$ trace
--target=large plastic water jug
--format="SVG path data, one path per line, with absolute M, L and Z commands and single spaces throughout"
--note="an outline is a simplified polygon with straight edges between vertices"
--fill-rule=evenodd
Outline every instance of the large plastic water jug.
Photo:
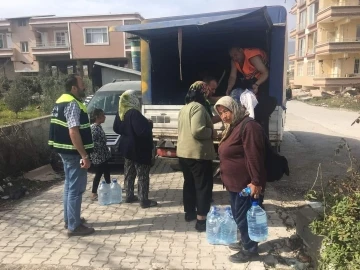
M 226 245 L 232 244 L 237 242 L 237 231 L 238 229 L 233 217 L 231 209 L 231 207 L 227 206 L 229 207 L 226 207 L 221 221 L 220 238 L 220 243 Z
M 111 198 L 110 195 L 110 184 L 108 184 L 103 180 L 100 185 L 99 189 L 98 190 L 98 199 L 99 205 L 109 205 L 110 203 Z
M 217 206 L 212 206 L 208 214 L 207 213 L 206 226 L 206 235 L 208 243 L 213 244 L 220 244 L 220 231 L 221 221 L 220 208 L 216 207 Z
M 252 203 L 252 207 L 248 210 L 247 215 L 248 228 L 249 238 L 254 241 L 257 242 L 261 242 L 266 240 L 268 236 L 268 232 L 267 217 L 266 212 L 258 205 L 258 201 L 253 201 Z
M 122 190 L 120 185 L 117 181 L 117 179 L 112 179 L 112 182 L 110 186 L 111 201 L 109 202 L 112 204 L 120 204 L 122 201 Z

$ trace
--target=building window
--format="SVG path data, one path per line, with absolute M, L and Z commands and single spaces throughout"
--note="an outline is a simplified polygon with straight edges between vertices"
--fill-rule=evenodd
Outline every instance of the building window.
M 354 68 L 354 72 L 355 74 L 359 74 L 360 72 L 359 73 L 360 69 L 360 59 L 355 59 Z
M 306 48 L 305 40 L 306 42 L 305 38 L 301 38 L 300 40 L 299 38 L 298 45 L 298 57 L 303 57 L 305 54 L 305 46 Z
M 28 42 L 20 42 L 21 48 L 21 52 L 25 53 L 29 52 L 28 47 Z
M 21 19 L 18 21 L 18 25 L 21 27 L 27 26 L 27 19 Z
M 84 30 L 85 32 L 85 44 L 109 44 L 108 33 L 108 28 L 106 27 L 102 28 L 88 28 Z
M 306 28 L 307 24 L 307 14 L 306 10 L 305 10 L 301 12 L 299 18 L 299 29 L 297 30 L 302 30 Z
M 2 34 L 0 34 L 0 49 L 1 49 L 5 48 L 4 39 L 4 35 Z
M 356 37 L 356 41 L 360 41 L 360 25 L 357 25 Z
M 66 46 L 68 45 L 68 41 L 67 32 L 63 31 L 65 32 L 55 32 L 55 45 L 58 46 Z
M 310 76 L 314 76 L 315 74 L 315 61 L 309 61 L 307 64 L 307 75 Z
M 299 63 L 297 65 L 297 76 L 303 76 L 303 62 Z

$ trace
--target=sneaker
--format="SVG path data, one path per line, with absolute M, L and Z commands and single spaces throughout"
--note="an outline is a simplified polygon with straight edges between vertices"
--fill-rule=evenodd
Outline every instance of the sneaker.
M 85 218 L 81 217 L 80 220 L 81 224 L 87 223 L 86 222 Z M 64 228 L 67 229 L 68 229 L 68 225 L 69 224 L 65 223 Z
M 185 213 L 185 220 L 186 222 L 190 222 L 197 219 L 197 215 L 196 212 L 187 212 L 189 213 Z
M 206 221 L 203 223 L 199 223 L 199 221 L 197 221 L 195 227 L 195 229 L 199 232 L 205 232 L 206 230 Z
M 239 242 L 235 243 L 232 243 L 228 245 L 229 248 L 234 251 L 239 251 L 243 250 L 242 244 L 240 240 Z
M 233 254 L 234 255 L 229 256 L 229 260 L 234 263 L 244 263 L 255 260 L 259 255 L 257 252 L 251 252 L 243 250 L 237 253 Z
M 89 235 L 95 232 L 95 230 L 96 229 L 87 227 L 82 224 L 81 224 L 73 231 L 68 230 L 67 236 L 68 235 L 69 237 L 74 236 L 84 236 Z
M 147 200 L 140 203 L 141 208 L 143 208 L 143 209 L 152 207 L 157 206 L 157 202 L 153 200 Z
M 139 200 L 137 196 L 133 195 L 135 196 L 133 196 L 126 198 L 125 203 L 130 203 L 137 202 Z

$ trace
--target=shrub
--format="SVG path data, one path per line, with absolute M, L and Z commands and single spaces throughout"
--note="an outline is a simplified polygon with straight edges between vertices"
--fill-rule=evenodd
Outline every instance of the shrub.
M 323 200 L 324 212 L 322 216 L 310 224 L 312 232 L 323 237 L 321 252 L 321 259 L 319 263 L 319 269 L 326 269 L 347 270 L 360 269 L 360 171 L 360 167 L 357 161 L 351 154 L 351 149 L 345 140 L 343 139 L 341 144 L 337 150 L 337 154 L 342 149 L 347 149 L 350 163 L 346 176 L 337 179 L 333 179 L 324 187 L 321 176 L 320 178 L 322 186 L 322 192 L 318 193 L 312 189 L 308 194 L 308 198 L 314 198 L 319 197 Z
M 10 89 L 5 95 L 4 101 L 8 109 L 12 111 L 16 114 L 16 118 L 18 117 L 18 113 L 22 110 L 29 104 L 30 96 L 31 96 L 29 91 L 22 83 L 17 80 L 14 80 L 10 87 Z
M 56 101 L 64 92 L 65 91 L 64 84 L 66 76 L 65 75 L 53 76 L 44 75 L 40 75 L 39 78 L 40 84 L 43 91 L 43 102 L 42 109 L 46 114 L 50 114 L 53 108 Z

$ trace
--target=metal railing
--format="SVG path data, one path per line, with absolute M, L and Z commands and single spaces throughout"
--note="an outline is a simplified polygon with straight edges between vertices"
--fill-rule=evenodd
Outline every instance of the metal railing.
M 329 73 L 325 74 L 316 74 L 315 77 L 318 78 L 341 78 L 345 77 L 344 75 L 342 76 L 341 74 L 337 73 Z
M 325 10 L 329 9 L 334 6 L 360 6 L 360 4 L 358 0 L 342 0 L 336 3 L 332 2 L 330 6 L 325 7 L 321 9 L 319 9 L 318 13 L 319 13 Z
M 36 42 L 36 48 L 68 48 L 69 46 L 70 45 L 66 42 L 62 42 L 53 41 L 49 42 Z
M 353 42 L 360 42 L 360 37 L 348 38 L 338 38 L 332 37 L 334 38 L 329 38 L 325 40 L 327 41 L 320 41 L 316 44 L 319 45 L 320 45 L 328 43 L 336 43 Z

